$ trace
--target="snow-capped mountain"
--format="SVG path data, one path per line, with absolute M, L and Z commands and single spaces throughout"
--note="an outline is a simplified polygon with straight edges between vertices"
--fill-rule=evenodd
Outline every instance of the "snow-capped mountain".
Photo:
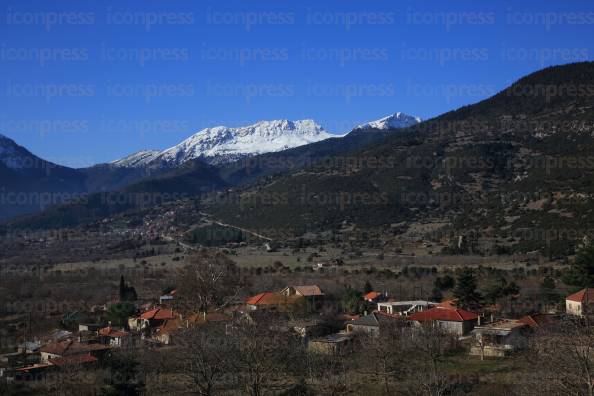
M 157 150 L 143 150 L 138 152 L 131 154 L 125 157 L 111 162 L 110 164 L 119 167 L 129 167 L 134 168 L 143 166 L 149 163 L 157 157 L 161 152 Z
M 149 151 L 142 151 L 110 163 L 120 167 L 163 166 L 174 167 L 182 164 L 189 160 L 199 158 L 211 164 L 217 164 L 229 162 L 248 156 L 279 151 L 323 140 L 335 136 L 326 132 L 323 128 L 312 120 L 300 120 L 296 121 L 282 120 L 274 120 L 270 121 L 261 121 L 255 124 L 243 127 L 231 127 L 219 126 L 202 130 L 175 146 L 161 152 Z
M 283 120 L 261 121 L 255 124 L 243 127 L 232 127 L 218 126 L 201 130 L 180 143 L 164 151 L 144 150 L 114 161 L 109 164 L 121 168 L 138 168 L 142 167 L 157 168 L 169 168 L 176 167 L 190 160 L 199 158 L 208 163 L 214 165 L 231 162 L 246 157 L 265 153 L 276 152 L 320 141 L 333 137 L 339 137 L 345 135 L 334 135 L 327 132 L 313 120 L 307 119 L 297 121 Z M 382 130 L 404 128 L 421 122 L 420 118 L 399 112 L 390 116 L 358 126 L 354 129 L 378 129 Z
M 411 116 L 400 112 L 394 114 L 374 121 L 360 125 L 355 129 L 378 129 L 382 130 L 404 128 L 420 123 L 421 119 L 418 117 Z

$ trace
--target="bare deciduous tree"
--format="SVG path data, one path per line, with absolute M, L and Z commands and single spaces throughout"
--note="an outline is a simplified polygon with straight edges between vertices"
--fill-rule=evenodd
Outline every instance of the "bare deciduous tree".
M 285 389 L 296 381 L 293 374 L 289 369 L 293 360 L 301 356 L 299 342 L 289 333 L 270 330 L 265 320 L 257 323 L 241 323 L 233 329 L 232 336 L 238 346 L 237 353 L 234 357 L 234 362 L 239 383 L 245 393 L 254 396 L 260 396 L 271 390 L 277 390 Z
M 558 328 L 548 330 L 540 332 L 536 335 L 533 345 L 531 360 L 536 363 L 534 374 L 538 380 L 531 383 L 529 391 L 534 392 L 536 388 L 542 392 L 550 394 L 559 394 L 581 396 L 594 396 L 594 328 L 590 320 L 586 318 L 573 318 L 569 317 L 564 319 Z
M 207 252 L 186 257 L 186 264 L 179 275 L 178 291 L 180 306 L 190 312 L 199 312 L 206 313 L 210 310 L 219 309 L 227 305 L 238 295 L 240 288 L 240 278 L 238 266 L 224 254 L 220 253 L 211 254 Z
M 414 393 L 432 396 L 440 396 L 447 393 L 451 385 L 448 376 L 442 369 L 440 365 L 446 353 L 456 346 L 456 338 L 434 323 L 424 323 L 411 331 L 410 355 L 414 368 L 411 375 L 415 378 L 414 382 L 418 388 Z
M 174 358 L 168 361 L 171 363 L 170 367 L 188 387 L 192 392 L 201 396 L 210 396 L 216 394 L 219 388 L 225 384 L 232 369 L 232 362 L 234 358 L 236 345 L 227 338 L 225 328 L 220 326 L 204 326 L 194 326 L 180 331 L 176 338 L 175 353 L 168 353 Z
M 380 337 L 370 335 L 362 337 L 359 341 L 362 350 L 361 358 L 363 365 L 360 371 L 382 383 L 384 388 L 384 392 L 388 395 L 393 394 L 392 388 L 393 382 L 403 375 L 405 371 L 407 356 L 407 341 L 405 334 L 410 330 L 405 326 L 407 322 L 400 321 L 389 324 L 382 325 Z

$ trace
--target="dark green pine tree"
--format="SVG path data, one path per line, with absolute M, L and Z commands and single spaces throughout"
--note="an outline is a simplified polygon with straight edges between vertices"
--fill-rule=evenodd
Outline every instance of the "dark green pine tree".
M 548 303 L 554 303 L 559 302 L 561 296 L 557 293 L 555 279 L 550 276 L 546 276 L 540 285 L 540 289 L 543 300 Z
M 373 288 L 369 280 L 366 280 L 364 287 L 364 294 L 371 293 L 369 292 L 373 291 Z
M 594 245 L 590 245 L 579 250 L 574 261 L 564 275 L 563 280 L 566 284 L 583 288 L 590 287 L 594 287 Z
M 454 297 L 458 300 L 458 306 L 465 309 L 476 309 L 480 307 L 482 298 L 481 294 L 477 290 L 477 280 L 472 269 L 468 268 L 464 268 L 456 281 L 456 286 L 453 292 Z
M 119 297 L 120 301 L 124 301 L 126 296 L 126 287 L 125 280 L 123 275 L 122 274 L 120 278 L 119 291 Z
M 441 302 L 443 298 L 443 295 L 441 291 L 438 287 L 434 287 L 432 290 L 431 296 L 429 297 L 430 301 L 435 302 Z

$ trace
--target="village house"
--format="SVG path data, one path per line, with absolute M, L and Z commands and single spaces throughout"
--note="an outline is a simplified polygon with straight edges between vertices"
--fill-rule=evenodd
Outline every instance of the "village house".
M 180 315 L 171 309 L 155 308 L 141 314 L 140 316 L 136 317 L 131 317 L 128 321 L 128 325 L 131 330 L 139 332 L 145 329 L 152 329 L 156 328 L 164 323 L 164 321 L 178 318 Z
M 362 333 L 374 336 L 379 336 L 382 331 L 389 328 L 404 324 L 402 317 L 381 312 L 372 312 L 371 314 L 363 316 L 350 322 L 346 326 L 346 331 L 349 333 L 355 332 L 356 333 Z
M 288 297 L 295 295 L 308 298 L 313 297 L 320 297 L 325 295 L 320 288 L 316 285 L 305 285 L 303 286 L 288 286 L 283 289 L 280 293 Z
M 418 300 L 414 301 L 397 301 L 377 302 L 377 311 L 382 312 L 389 314 L 406 315 L 427 310 L 433 307 L 435 303 L 427 301 Z
M 78 342 L 86 344 L 95 343 L 101 343 L 101 340 L 97 332 L 98 331 L 78 331 L 73 339 L 76 339 Z
M 51 370 L 56 368 L 56 366 L 49 364 L 45 364 L 38 363 L 23 367 L 12 370 L 8 370 L 4 372 L 0 369 L 0 377 L 6 377 L 7 380 L 12 381 L 26 381 L 43 380 L 46 374 Z
M 23 350 L 19 348 L 19 350 L 15 352 L 11 352 L 3 354 L 0 354 L 0 372 L 5 370 L 9 371 L 12 369 L 26 366 L 34 364 L 39 363 L 40 359 L 40 355 L 37 353 L 28 353 Z M 0 377 L 2 377 L 1 373 Z
M 267 310 L 290 311 L 294 307 L 300 303 L 305 303 L 305 299 L 302 297 L 297 295 L 287 296 L 280 293 L 272 292 L 264 292 L 249 298 L 246 301 L 246 305 L 249 310 Z
M 566 297 L 566 313 L 570 315 L 583 316 L 594 313 L 594 288 L 586 288 L 577 292 Z
M 350 353 L 352 351 L 355 333 L 342 333 L 337 333 L 310 340 L 307 347 L 309 352 L 325 354 L 337 354 L 342 355 Z
M 410 320 L 418 324 L 427 323 L 434 323 L 445 331 L 460 336 L 468 334 L 475 326 L 479 320 L 479 314 L 461 309 L 432 308 L 426 311 L 418 312 L 407 317 Z
M 85 344 L 71 340 L 62 341 L 48 344 L 40 348 L 41 359 L 41 363 L 48 364 L 48 363 L 53 364 L 52 360 L 57 359 L 63 359 L 58 362 L 65 364 L 70 360 L 73 360 L 72 356 L 83 355 L 89 355 L 100 361 L 105 355 L 109 351 L 110 347 L 106 345 L 98 344 Z
M 210 313 L 197 313 L 189 315 L 185 320 L 181 317 L 164 321 L 155 331 L 155 333 L 152 338 L 158 342 L 165 345 L 169 345 L 174 343 L 175 334 L 182 329 L 206 324 L 226 326 L 231 320 L 231 317 L 219 312 L 214 312 Z
M 107 327 L 99 329 L 97 332 L 101 343 L 108 345 L 112 347 L 121 348 L 128 348 L 133 346 L 133 340 L 130 333 L 125 331 L 116 329 L 108 325 Z
M 475 327 L 472 332 L 474 336 L 474 340 L 470 350 L 470 354 L 484 358 L 485 356 L 492 357 L 503 357 L 507 356 L 515 351 L 525 348 L 527 344 L 527 340 L 526 336 L 530 327 L 526 324 L 518 320 L 513 320 L 505 319 L 499 321 Z
M 152 338 L 156 341 L 160 343 L 165 345 L 169 345 L 173 343 L 174 334 L 184 327 L 184 324 L 180 318 L 166 320 L 156 329 L 155 333 Z
M 307 302 L 308 307 L 315 310 L 319 309 L 321 306 L 322 301 L 323 303 L 324 294 L 318 285 L 304 285 L 300 286 L 288 286 L 279 293 L 287 297 L 291 297 L 295 296 L 304 298 Z
M 73 366 L 77 368 L 82 367 L 90 368 L 91 367 L 97 367 L 100 360 L 96 357 L 87 353 L 82 355 L 76 355 L 68 356 L 57 358 L 49 359 L 49 364 L 53 366 L 57 366 L 59 368 L 65 368 L 71 366 Z
M 326 328 L 319 321 L 315 320 L 298 320 L 296 321 L 289 321 L 288 325 L 297 335 L 303 338 L 308 339 L 312 337 L 316 337 L 320 336 L 325 333 Z

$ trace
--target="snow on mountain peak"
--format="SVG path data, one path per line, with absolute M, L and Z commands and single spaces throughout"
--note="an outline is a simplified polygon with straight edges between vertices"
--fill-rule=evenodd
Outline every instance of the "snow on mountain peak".
M 202 158 L 211 163 L 228 162 L 242 157 L 283 150 L 326 139 L 333 136 L 312 120 L 300 120 L 296 121 L 284 120 L 272 120 L 270 121 L 261 121 L 245 127 L 227 127 L 221 126 L 203 129 L 177 145 L 162 152 L 156 159 L 172 164 L 177 165 L 195 158 Z
M 156 150 L 141 150 L 125 157 L 114 161 L 110 162 L 111 165 L 118 167 L 138 167 L 143 166 L 147 164 L 153 160 L 161 152 Z
M 418 117 L 411 116 L 401 112 L 398 112 L 392 115 L 387 116 L 377 120 L 360 125 L 355 129 L 382 129 L 380 130 L 393 129 L 404 128 L 420 123 L 422 120 Z
M 293 121 L 283 120 L 260 121 L 252 125 L 241 127 L 231 127 L 219 126 L 203 129 L 175 146 L 161 152 L 151 151 L 142 151 L 112 162 L 114 166 L 135 167 L 144 166 L 150 164 L 165 164 L 169 166 L 177 166 L 191 159 L 200 158 L 212 164 L 232 161 L 247 156 L 279 151 L 326 139 L 335 136 L 328 133 L 319 125 L 310 119 Z

